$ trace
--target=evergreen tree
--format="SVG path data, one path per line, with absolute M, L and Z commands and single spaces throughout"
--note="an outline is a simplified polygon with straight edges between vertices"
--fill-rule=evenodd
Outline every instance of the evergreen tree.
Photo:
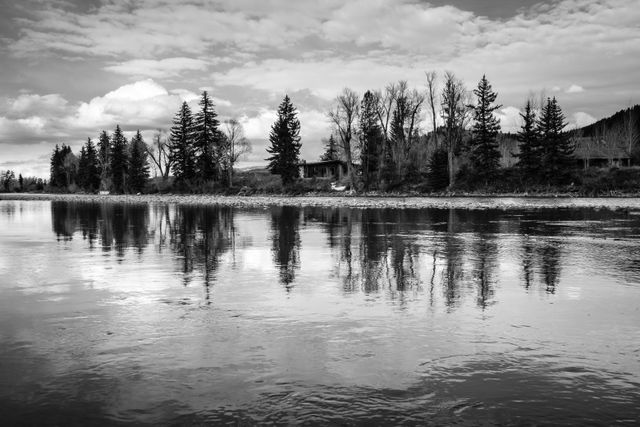
M 571 156 L 574 150 L 569 134 L 563 130 L 568 125 L 555 97 L 551 99 L 547 99 L 547 103 L 543 108 L 537 123 L 537 130 L 540 139 L 541 167 L 543 178 L 549 183 L 562 181 L 571 167 L 573 160 Z
M 429 188 L 434 191 L 444 190 L 449 184 L 448 157 L 448 151 L 443 147 L 438 147 L 434 151 L 429 159 L 428 166 L 428 171 L 427 175 Z
M 107 132 L 103 130 L 99 137 L 98 144 L 98 151 L 97 155 L 98 159 L 98 167 L 100 179 L 99 188 L 106 191 L 111 190 L 112 182 L 112 176 L 110 164 L 111 162 L 111 139 Z
M 24 191 L 24 181 L 23 177 L 20 172 L 18 180 L 19 185 L 19 189 L 21 192 Z
M 300 134 L 300 123 L 296 116 L 297 112 L 290 100 L 287 94 L 278 108 L 278 117 L 272 126 L 269 138 L 271 146 L 267 148 L 267 152 L 272 155 L 267 159 L 269 162 L 268 168 L 272 174 L 280 174 L 283 184 L 287 185 L 291 183 L 299 177 L 298 162 L 299 164 L 299 153 L 301 146 L 299 132 Z
M 87 187 L 89 191 L 95 191 L 99 189 L 101 182 L 101 178 L 98 154 L 92 141 L 89 137 L 85 146 L 86 156 L 86 166 L 87 170 L 86 175 L 86 181 Z
M 541 165 L 541 155 L 539 141 L 539 137 L 536 126 L 536 116 L 531 101 L 527 100 L 524 112 L 519 114 L 523 120 L 523 124 L 516 137 L 519 143 L 519 153 L 515 155 L 519 159 L 517 165 L 520 169 L 525 177 L 531 179 L 537 174 Z
M 177 183 L 181 185 L 193 182 L 196 176 L 196 153 L 193 140 L 193 119 L 191 111 L 187 103 L 183 102 L 182 106 L 174 118 L 173 125 L 170 131 L 170 148 L 169 156 L 171 163 L 171 168 Z
M 333 134 L 331 134 L 329 139 L 325 145 L 325 152 L 321 156 L 321 161 L 326 161 L 339 160 L 339 156 L 336 142 Z
M 129 177 L 129 187 L 134 193 L 142 192 L 149 177 L 149 167 L 147 159 L 147 152 L 145 144 L 139 130 L 138 130 L 135 136 L 132 138 L 130 146 Z
M 86 191 L 88 186 L 88 178 L 87 171 L 88 173 L 87 160 L 87 156 L 84 144 L 81 148 L 78 163 L 78 178 L 77 182 L 80 188 Z
M 362 178 L 365 191 L 376 185 L 375 179 L 378 175 L 378 171 L 380 167 L 382 149 L 385 139 L 377 117 L 377 100 L 375 96 L 371 91 L 367 91 L 364 95 L 361 103 L 360 116 L 360 136 L 361 152 Z
M 493 113 L 502 106 L 494 104 L 498 94 L 492 90 L 491 85 L 484 74 L 477 87 L 473 92 L 477 98 L 477 104 L 474 109 L 474 123 L 472 132 L 473 136 L 471 143 L 471 157 L 472 169 L 475 175 L 480 178 L 486 180 L 492 177 L 498 169 L 501 155 L 498 146 L 497 137 L 500 131 L 500 126 L 499 121 Z
M 199 104 L 201 108 L 194 118 L 194 146 L 197 153 L 196 168 L 198 178 L 205 182 L 217 178 L 221 177 L 221 163 L 223 147 L 223 141 L 221 133 L 218 128 L 219 124 L 212 100 L 204 90 Z
M 113 190 L 118 193 L 123 193 L 125 190 L 127 185 L 128 169 L 128 146 L 127 141 L 120 128 L 118 124 L 112 137 L 112 148 L 110 165 L 111 169 L 112 177 Z
M 57 144 L 51 157 L 50 168 L 50 186 L 55 188 L 66 189 L 68 185 L 74 182 L 76 174 L 76 170 L 75 157 L 72 152 L 70 147 L 64 144 L 60 148 Z

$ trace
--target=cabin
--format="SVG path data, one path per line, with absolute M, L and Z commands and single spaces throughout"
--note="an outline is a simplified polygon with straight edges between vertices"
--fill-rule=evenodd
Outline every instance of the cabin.
M 300 172 L 300 176 L 304 178 L 328 178 L 339 181 L 345 177 L 347 173 L 347 163 L 341 160 L 329 160 L 327 161 L 308 162 L 304 161 L 299 164 Z
M 603 140 L 595 140 L 591 138 L 582 137 L 577 139 L 574 154 L 577 165 L 583 168 L 594 167 L 619 167 L 631 165 L 631 157 L 627 151 L 617 144 Z

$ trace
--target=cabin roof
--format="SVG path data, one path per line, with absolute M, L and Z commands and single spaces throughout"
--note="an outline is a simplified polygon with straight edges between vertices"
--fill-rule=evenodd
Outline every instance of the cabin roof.
M 298 165 L 303 166 L 326 166 L 330 165 L 339 164 L 346 165 L 346 162 L 345 162 L 341 160 L 328 160 L 326 161 L 321 161 L 309 162 L 303 161 Z

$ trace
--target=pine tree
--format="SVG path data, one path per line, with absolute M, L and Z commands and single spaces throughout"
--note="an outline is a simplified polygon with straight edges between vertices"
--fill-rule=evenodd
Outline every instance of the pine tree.
M 118 193 L 123 193 L 126 189 L 128 174 L 128 146 L 127 141 L 120 128 L 118 124 L 112 137 L 112 152 L 110 164 L 112 176 L 113 190 Z
M 171 162 L 171 168 L 176 181 L 180 185 L 184 185 L 193 182 L 196 176 L 196 153 L 193 138 L 193 119 L 191 111 L 187 103 L 184 101 L 181 107 L 174 119 L 170 135 L 169 157 Z
M 434 151 L 429 159 L 428 166 L 428 171 L 427 175 L 429 188 L 434 191 L 444 190 L 449 184 L 448 157 L 448 151 L 443 147 L 437 147 Z
M 145 144 L 139 129 L 133 138 L 132 138 L 130 146 L 129 172 L 129 187 L 131 191 L 137 193 L 142 192 L 149 177 L 149 167 L 147 159 L 147 153 Z
M 212 100 L 204 90 L 199 104 L 201 108 L 194 118 L 194 146 L 197 152 L 196 169 L 198 178 L 205 182 L 217 178 L 221 177 L 222 141 L 221 134 L 218 128 L 219 124 Z
M 326 161 L 339 160 L 339 156 L 337 146 L 334 135 L 331 134 L 329 139 L 325 145 L 325 152 L 321 156 L 321 161 Z
M 24 181 L 23 177 L 20 172 L 18 180 L 19 185 L 19 189 L 21 192 L 24 191 Z
M 88 138 L 87 143 L 81 147 L 78 163 L 78 185 L 85 191 L 91 192 L 97 190 L 100 185 L 100 178 L 97 154 L 92 142 L 90 138 Z
M 98 154 L 92 141 L 89 137 L 85 146 L 86 156 L 86 163 L 87 173 L 86 171 L 87 186 L 89 191 L 95 191 L 99 189 L 101 182 L 101 178 Z
M 524 112 L 519 114 L 523 120 L 523 125 L 517 135 L 517 139 L 519 143 L 519 152 L 515 156 L 519 159 L 517 165 L 523 173 L 524 177 L 530 179 L 535 177 L 541 166 L 541 154 L 539 142 L 539 136 L 536 127 L 536 116 L 531 101 L 527 100 Z
M 555 97 L 551 99 L 547 99 L 547 103 L 543 108 L 537 123 L 537 130 L 540 137 L 541 167 L 542 174 L 545 180 L 549 183 L 562 181 L 569 171 L 573 162 L 571 156 L 574 150 L 569 134 L 563 130 L 568 125 Z
M 377 103 L 375 95 L 371 91 L 367 91 L 364 95 L 361 103 L 360 114 L 360 136 L 361 152 L 362 178 L 365 191 L 371 188 L 375 183 L 375 179 L 378 175 L 378 171 L 380 167 L 382 149 L 385 142 L 384 135 L 378 121 L 377 114 Z
M 70 147 L 63 144 L 60 148 L 57 144 L 51 157 L 50 168 L 50 186 L 61 189 L 66 189 L 68 185 L 69 185 L 75 181 L 76 173 L 75 156 L 74 156 Z
M 81 148 L 78 163 L 78 184 L 80 188 L 86 191 L 88 186 L 87 163 L 87 156 L 84 144 Z
M 296 116 L 297 112 L 290 100 L 287 94 L 278 108 L 278 117 L 272 126 L 269 138 L 271 146 L 267 148 L 267 152 L 272 156 L 265 160 L 269 161 L 268 169 L 274 174 L 279 174 L 284 185 L 288 185 L 299 177 L 298 162 L 299 164 L 299 154 L 301 146 L 299 132 L 300 134 L 300 123 Z
M 494 104 L 498 94 L 492 90 L 491 85 L 484 74 L 477 87 L 473 92 L 477 98 L 477 104 L 474 109 L 474 123 L 472 132 L 473 136 L 471 143 L 471 156 L 472 170 L 478 178 L 486 180 L 494 176 L 499 167 L 501 154 L 498 148 L 497 136 L 500 131 L 500 124 L 498 118 L 495 117 L 494 112 L 503 106 Z
M 98 165 L 100 180 L 99 188 L 106 191 L 111 190 L 112 184 L 112 176 L 110 164 L 111 162 L 111 139 L 107 132 L 103 130 L 99 137 L 98 144 Z

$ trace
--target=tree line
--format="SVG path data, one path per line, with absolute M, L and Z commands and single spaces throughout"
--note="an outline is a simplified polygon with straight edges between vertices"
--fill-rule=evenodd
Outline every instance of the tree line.
M 205 190 L 208 185 L 222 184 L 230 186 L 232 182 L 233 168 L 239 157 L 251 149 L 239 121 L 233 119 L 225 121 L 222 129 L 210 95 L 204 90 L 199 103 L 200 108 L 194 116 L 187 102 L 183 102 L 175 116 L 168 136 L 161 130 L 156 131 L 151 144 L 146 144 L 139 129 L 129 142 L 118 124 L 111 136 L 103 129 L 96 145 L 89 137 L 77 156 L 68 145 L 56 146 L 52 154 L 50 164 L 50 187 L 74 191 L 78 189 L 89 192 L 106 191 L 117 193 L 138 193 L 144 191 L 150 176 L 150 170 L 153 165 L 162 181 L 167 181 L 172 172 L 174 189 L 185 191 Z
M 327 114 L 332 130 L 320 160 L 342 160 L 346 165 L 346 184 L 356 190 L 389 190 L 417 183 L 429 190 L 440 190 L 457 186 L 486 187 L 504 178 L 505 170 L 501 165 L 500 139 L 504 137 L 496 111 L 503 107 L 497 103 L 498 95 L 493 89 L 487 77 L 483 76 L 472 91 L 467 90 L 464 83 L 451 72 L 444 73 L 442 84 L 438 85 L 438 73 L 426 72 L 426 90 L 410 89 L 406 81 L 388 84 L 383 90 L 368 90 L 362 96 L 346 87 L 335 99 Z M 573 156 L 577 134 L 567 129 L 568 123 L 555 97 L 546 97 L 537 102 L 529 98 L 520 114 L 522 124 L 516 136 L 517 149 L 509 153 L 517 159 L 515 167 L 510 170 L 510 178 L 516 179 L 526 186 L 566 184 L 572 182 L 576 161 Z M 269 171 L 281 175 L 285 186 L 298 178 L 300 142 L 300 123 L 290 99 L 287 95 L 278 109 L 278 118 L 271 131 L 269 153 Z M 421 131 L 425 110 L 431 121 L 431 132 Z M 636 139 L 627 138 L 628 150 L 634 150 Z
M 342 89 L 325 115 L 332 128 L 321 160 L 342 160 L 346 168 L 346 183 L 351 189 L 366 191 L 389 191 L 410 186 L 429 191 L 467 187 L 486 188 L 506 180 L 516 180 L 524 186 L 563 185 L 573 181 L 576 163 L 573 153 L 576 147 L 576 133 L 567 130 L 567 121 L 555 97 L 541 97 L 539 101 L 527 99 L 520 115 L 522 124 L 514 138 L 517 142 L 514 152 L 506 152 L 499 142 L 504 138 L 497 113 L 502 106 L 497 102 L 498 94 L 484 75 L 473 90 L 467 90 L 465 83 L 449 71 L 440 76 L 432 70 L 426 73 L 425 90 L 410 88 L 405 80 L 386 85 L 383 90 L 368 90 L 362 95 L 349 88 Z M 173 188 L 180 191 L 212 191 L 233 186 L 234 166 L 240 156 L 251 149 L 238 120 L 219 121 L 211 98 L 205 90 L 200 99 L 198 109 L 194 114 L 187 102 L 183 102 L 175 116 L 169 132 L 157 131 L 151 144 L 145 144 L 139 131 L 128 142 L 118 125 L 111 136 L 103 130 L 95 147 L 90 138 L 76 156 L 67 145 L 56 146 L 51 158 L 51 187 L 63 188 L 76 186 L 86 191 L 143 192 L 152 166 L 163 182 L 172 177 Z M 287 94 L 278 108 L 277 115 L 269 134 L 267 170 L 280 176 L 284 189 L 300 181 L 301 124 L 291 98 Z M 502 167 L 502 159 L 506 154 L 518 160 L 513 168 Z M 625 138 L 628 150 L 635 150 L 638 137 Z M 429 117 L 431 130 L 425 131 L 425 117 Z

